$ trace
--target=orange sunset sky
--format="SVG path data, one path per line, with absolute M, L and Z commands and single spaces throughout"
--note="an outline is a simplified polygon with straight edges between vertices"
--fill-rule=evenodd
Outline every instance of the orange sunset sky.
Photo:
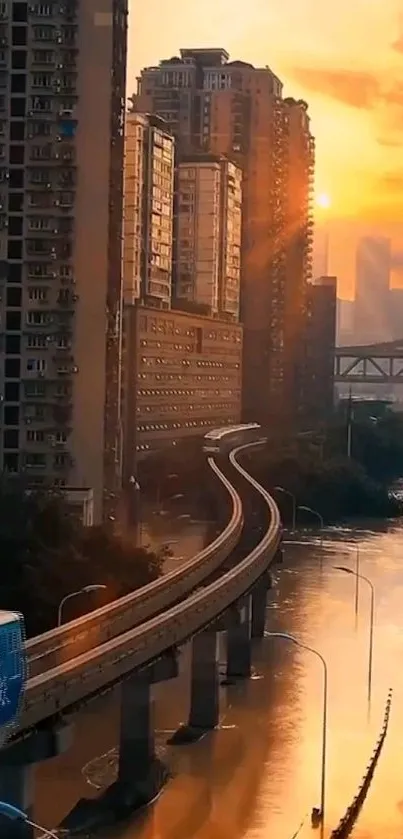
M 400 0 L 288 0 L 182 0 L 132 0 L 130 14 L 128 95 L 136 89 L 136 77 L 143 66 L 158 63 L 159 59 L 177 54 L 181 46 L 223 46 L 232 56 L 262 66 L 268 64 L 284 82 L 285 93 L 308 100 L 317 149 L 316 191 L 330 195 L 332 204 L 325 221 L 330 233 L 330 272 L 339 276 L 339 296 L 351 297 L 354 293 L 354 264 L 356 240 L 360 235 L 376 233 L 390 236 L 400 262 L 403 242 L 403 8 Z M 392 279 L 394 285 L 403 285 L 403 276 L 395 272 Z M 318 226 L 324 223 L 318 211 Z

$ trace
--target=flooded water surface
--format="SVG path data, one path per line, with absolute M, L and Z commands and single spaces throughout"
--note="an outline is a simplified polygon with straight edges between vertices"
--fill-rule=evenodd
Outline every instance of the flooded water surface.
M 327 662 L 329 682 L 325 836 L 335 827 L 357 791 L 381 729 L 388 689 L 394 689 L 389 731 L 367 799 L 353 833 L 354 839 L 401 839 L 403 832 L 403 755 L 401 741 L 403 730 L 403 527 L 388 524 L 376 529 L 329 529 L 322 538 L 306 534 L 285 544 L 285 564 L 275 572 L 274 586 L 268 597 L 267 630 L 289 633 L 320 652 Z M 249 682 L 221 690 L 221 728 L 195 746 L 166 747 L 169 732 L 187 717 L 189 697 L 188 650 L 183 651 L 180 678 L 156 689 L 156 720 L 158 749 L 170 766 L 172 778 L 156 803 L 139 816 L 104 833 L 107 839 L 284 839 L 311 835 L 310 809 L 320 804 L 323 682 L 323 669 L 317 657 L 282 639 L 266 638 L 255 645 L 254 676 Z M 94 795 L 114 779 L 119 718 L 118 697 L 108 696 L 89 707 L 78 716 L 75 746 L 65 755 L 39 768 L 36 779 L 37 819 L 50 826 L 62 818 L 80 797 Z M 355 615 L 355 577 L 334 569 L 337 564 L 354 569 L 359 548 L 360 571 L 373 582 L 375 594 L 374 654 L 370 714 L 367 710 L 370 588 L 360 582 L 358 622 Z

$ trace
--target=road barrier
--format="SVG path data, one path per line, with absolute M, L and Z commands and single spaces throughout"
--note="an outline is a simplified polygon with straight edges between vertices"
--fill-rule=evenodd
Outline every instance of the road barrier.
M 392 688 L 388 692 L 383 725 L 381 731 L 365 774 L 359 787 L 355 797 L 336 828 L 331 834 L 330 839 L 346 839 L 350 834 L 356 822 L 368 792 L 382 749 L 386 736 L 388 728 L 392 698 Z

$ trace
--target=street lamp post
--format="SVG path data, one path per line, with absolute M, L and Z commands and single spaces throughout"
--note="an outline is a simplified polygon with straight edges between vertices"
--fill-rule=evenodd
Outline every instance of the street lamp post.
M 140 485 L 135 476 L 131 475 L 129 479 L 129 483 L 132 491 L 131 494 L 131 506 L 134 502 L 133 518 L 130 519 L 135 525 L 135 532 L 136 548 L 138 542 L 141 548 L 142 542 L 142 514 L 140 502 L 141 498 L 140 494 L 141 490 Z
M 372 683 L 373 655 L 374 614 L 375 593 L 373 584 L 369 578 L 345 566 L 334 566 L 335 569 L 357 577 L 367 583 L 370 589 L 370 612 L 369 635 L 368 671 L 368 704 L 369 706 L 371 701 Z
M 66 602 L 71 599 L 82 594 L 86 593 L 90 593 L 99 590 L 105 590 L 107 585 L 99 584 L 92 584 L 84 587 L 76 591 L 70 593 L 65 596 L 60 602 L 58 609 L 58 613 L 57 626 L 60 627 L 62 623 L 62 616 L 63 608 Z
M 323 668 L 323 701 L 322 724 L 322 743 L 321 766 L 321 790 L 320 811 L 319 815 L 315 807 L 312 812 L 312 821 L 319 816 L 323 835 L 325 812 L 326 774 L 327 738 L 327 718 L 328 696 L 328 677 L 327 664 L 325 659 L 319 651 L 305 644 L 289 633 L 281 632 L 265 632 L 265 637 L 276 637 L 290 642 L 297 646 L 310 652 L 320 660 Z
M 321 531 L 321 546 L 323 546 L 323 537 L 324 521 L 322 515 L 316 510 L 312 508 L 305 505 L 298 505 L 297 510 L 310 513 L 318 519 L 320 523 Z M 322 564 L 322 555 L 321 557 L 321 566 Z
M 12 821 L 20 821 L 25 822 L 28 826 L 33 828 L 36 830 L 41 830 L 42 832 L 40 839 L 59 839 L 56 833 L 41 826 L 29 819 L 26 813 L 13 805 L 6 802 L 0 801 L 0 817 L 1 815 Z
M 356 578 L 355 585 L 355 609 L 356 629 L 357 627 L 358 618 L 359 602 L 359 591 L 360 569 L 360 548 L 357 544 L 356 555 L 356 563 L 355 574 Z
M 292 532 L 295 532 L 296 528 L 296 513 L 297 509 L 296 498 L 295 494 L 281 486 L 274 486 L 274 490 L 287 496 L 291 498 L 292 502 Z

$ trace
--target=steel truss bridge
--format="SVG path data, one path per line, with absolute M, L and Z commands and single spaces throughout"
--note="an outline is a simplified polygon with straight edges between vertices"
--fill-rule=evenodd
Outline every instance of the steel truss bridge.
M 356 383 L 373 384 L 403 384 L 403 339 L 389 342 L 365 345 L 335 347 L 334 382 L 352 384 Z

